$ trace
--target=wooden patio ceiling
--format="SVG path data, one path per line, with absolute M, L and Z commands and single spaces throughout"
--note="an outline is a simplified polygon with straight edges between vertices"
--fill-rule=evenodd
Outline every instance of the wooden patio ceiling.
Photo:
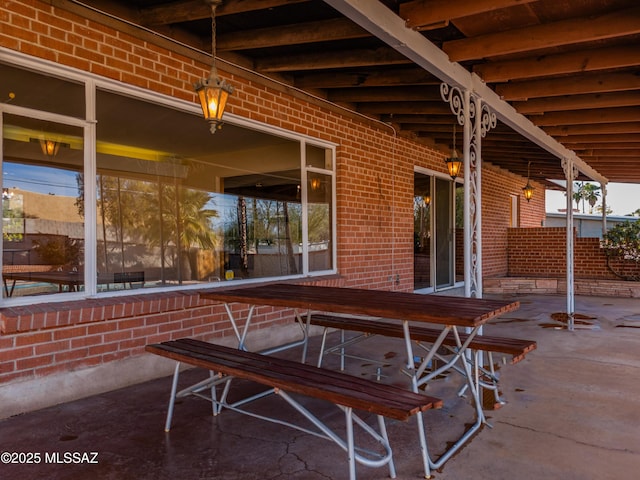
M 542 131 L 573 152 L 596 172 L 613 182 L 640 183 L 640 5 L 634 0 L 365 0 L 385 4 L 389 16 L 400 16 L 406 28 L 416 30 L 463 68 L 478 75 L 499 96 Z M 454 118 L 448 105 L 441 100 L 439 92 L 440 80 L 322 0 L 225 0 L 217 10 L 217 57 L 394 126 L 399 133 L 448 153 L 452 146 Z M 56 6 L 76 9 L 84 4 L 206 53 L 211 51 L 210 7 L 202 0 L 55 0 Z M 548 185 L 546 179 L 565 179 L 560 159 L 500 122 L 482 141 L 483 160 L 525 177 L 531 161 L 531 177 Z M 458 127 L 457 148 L 460 152 L 462 138 Z

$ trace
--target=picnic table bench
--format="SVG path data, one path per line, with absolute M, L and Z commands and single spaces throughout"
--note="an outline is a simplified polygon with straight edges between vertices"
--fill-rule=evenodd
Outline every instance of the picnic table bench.
M 389 321 L 373 320 L 362 318 L 320 314 L 311 314 L 309 324 L 324 327 L 323 340 L 318 367 L 322 361 L 322 356 L 326 353 L 324 348 L 326 335 L 330 328 L 342 330 L 362 332 L 371 335 L 380 335 L 389 337 L 404 338 L 403 326 L 399 323 L 393 323 Z M 530 352 L 537 348 L 536 341 L 515 338 L 484 335 L 475 335 L 469 344 L 470 349 L 501 353 L 511 356 L 511 363 L 516 363 L 520 361 Z M 411 339 L 420 342 L 435 343 L 443 330 L 421 326 L 409 325 Z M 441 344 L 454 347 L 457 345 L 453 332 L 449 332 Z M 462 332 L 458 333 L 462 344 L 467 340 L 468 335 Z
M 390 320 L 372 319 L 313 313 L 308 318 L 309 324 L 323 327 L 322 340 L 317 365 L 321 367 L 325 354 L 339 352 L 341 361 L 340 366 L 342 371 L 345 367 L 345 357 L 349 356 L 345 351 L 345 347 L 375 335 L 403 339 L 405 334 L 402 323 L 394 323 Z M 502 403 L 498 389 L 498 378 L 495 371 L 492 354 L 496 352 L 511 356 L 511 364 L 519 362 L 530 352 L 537 348 L 537 341 L 515 338 L 484 335 L 475 335 L 469 340 L 468 349 L 486 352 L 488 359 L 488 366 L 480 365 L 481 361 L 471 361 L 474 366 L 481 375 L 476 375 L 479 386 L 494 392 L 495 402 Z M 409 324 L 410 339 L 428 351 L 430 345 L 436 343 L 442 334 L 442 329 L 433 328 Z M 440 345 L 453 353 L 458 348 L 459 344 L 465 344 L 469 338 L 467 333 L 449 331 L 443 339 Z M 341 340 L 338 344 L 326 347 L 327 335 L 331 328 L 341 331 Z M 343 337 L 345 331 L 361 332 L 361 336 L 347 340 Z M 438 358 L 444 357 L 437 352 L 433 354 Z M 429 379 L 438 375 L 432 374 Z
M 146 346 L 147 351 L 176 361 L 165 430 L 169 430 L 176 398 L 188 395 L 204 396 L 201 392 L 211 388 L 209 399 L 214 406 L 214 414 L 225 408 L 289 426 L 333 441 L 348 453 L 350 479 L 356 479 L 355 462 L 372 467 L 389 466 L 391 478 L 395 478 L 395 469 L 385 425 L 385 418 L 405 421 L 415 414 L 441 406 L 442 400 L 398 387 L 294 361 L 209 343 L 198 340 L 185 338 Z M 318 430 L 314 431 L 278 419 L 252 413 L 243 407 L 252 401 L 273 393 L 277 394 L 309 420 Z M 346 440 L 341 437 L 320 419 L 289 394 L 298 394 L 326 401 L 343 410 L 345 414 Z M 182 362 L 218 373 L 219 377 L 212 376 L 208 379 L 180 392 L 177 388 L 180 366 Z M 267 391 L 232 403 L 227 399 L 232 378 L 246 379 L 270 387 Z M 365 455 L 356 448 L 354 438 L 354 424 L 378 441 L 383 453 L 369 452 Z M 352 411 L 354 410 L 369 412 L 376 415 L 378 420 L 378 432 Z M 216 391 L 217 384 L 225 384 L 220 398 Z

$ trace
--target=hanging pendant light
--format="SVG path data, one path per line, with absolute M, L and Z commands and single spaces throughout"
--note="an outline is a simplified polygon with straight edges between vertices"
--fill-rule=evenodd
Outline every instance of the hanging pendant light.
M 212 134 L 222 128 L 222 118 L 225 109 L 228 96 L 233 93 L 234 87 L 218 77 L 216 66 L 216 9 L 222 2 L 222 0 L 206 0 L 211 7 L 212 31 L 212 63 L 209 77 L 198 82 L 195 86 L 195 91 L 198 95 L 203 112 L 204 117 L 210 124 L 210 130 Z
M 57 154 L 61 145 L 60 142 L 54 140 L 48 139 L 40 139 L 40 144 L 43 154 L 48 157 L 51 158 L 55 157 Z
M 529 202 L 533 196 L 534 191 L 534 187 L 530 184 L 530 166 L 531 162 L 529 160 L 528 165 L 528 167 L 527 184 L 522 188 L 525 199 Z
M 459 175 L 462 167 L 463 162 L 461 158 L 459 158 L 456 149 L 456 131 L 455 124 L 454 122 L 452 152 L 450 157 L 446 158 L 445 161 L 449 174 L 453 180 Z

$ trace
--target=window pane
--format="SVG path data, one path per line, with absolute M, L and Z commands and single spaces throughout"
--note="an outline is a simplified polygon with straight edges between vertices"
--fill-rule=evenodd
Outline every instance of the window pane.
M 227 124 L 212 136 L 207 123 L 199 116 L 99 90 L 97 97 L 97 118 L 98 271 L 105 277 L 127 273 L 141 279 L 136 286 L 175 285 L 233 279 L 301 274 L 301 224 L 300 147 L 298 142 Z M 126 280 L 107 284 L 102 288 L 130 288 Z
M 414 176 L 414 200 L 413 204 L 414 216 L 414 289 L 420 289 L 432 286 L 431 279 L 431 251 L 432 245 L 431 212 L 433 197 L 431 186 L 432 177 L 415 171 Z
M 18 68 L 0 63 L 0 79 L 2 79 L 2 95 L 14 94 L 14 98 L 10 100 L 11 104 L 19 106 L 71 116 L 78 118 L 85 118 L 85 106 L 84 85 L 55 77 Z M 4 97 L 0 101 L 5 102 Z
M 321 169 L 332 170 L 332 152 L 328 149 L 307 144 L 306 147 L 306 165 L 309 167 L 319 168 Z
M 333 264 L 332 231 L 332 178 L 331 176 L 309 171 L 308 176 L 308 227 L 309 249 L 309 269 L 311 272 L 331 269 Z
M 83 289 L 84 216 L 82 180 L 83 151 L 82 129 L 10 115 L 3 115 L 3 264 L 4 296 L 21 296 L 38 295 Z

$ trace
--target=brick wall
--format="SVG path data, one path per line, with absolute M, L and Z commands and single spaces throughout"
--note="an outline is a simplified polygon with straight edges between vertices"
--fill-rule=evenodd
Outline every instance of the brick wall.
M 531 277 L 562 278 L 566 277 L 566 229 L 562 227 L 548 227 L 544 228 L 530 228 L 508 229 L 508 277 Z M 619 278 L 607 268 L 606 258 L 597 238 L 576 238 L 574 230 L 574 278 L 579 279 L 595 279 L 614 280 Z M 640 275 L 640 265 L 629 262 L 612 261 L 611 265 L 615 271 L 628 274 Z
M 413 287 L 413 173 L 415 165 L 444 173 L 443 154 L 411 139 L 398 136 L 389 126 L 369 120 L 240 69 L 220 63 L 218 72 L 236 88 L 228 103 L 228 112 L 278 127 L 337 143 L 337 222 L 339 279 L 317 281 L 322 284 L 411 291 Z M 200 338 L 225 337 L 231 334 L 223 308 L 202 303 L 195 293 L 180 292 L 5 308 L 0 310 L 0 383 L 32 380 L 58 373 L 103 366 L 119 360 L 141 356 L 144 344 L 187 335 Z M 147 41 L 42 1 L 26 0 L 21 2 L 0 2 L 0 46 L 183 100 L 196 103 L 191 84 L 209 73 L 208 57 L 176 46 L 170 51 L 150 41 L 161 41 L 151 35 Z M 492 167 L 486 158 L 483 171 L 483 246 L 485 275 L 507 273 L 506 254 L 509 194 L 520 195 L 525 179 Z M 541 187 L 534 202 L 522 205 L 523 224 L 538 224 L 544 216 L 543 193 Z M 282 324 L 289 313 L 260 309 L 255 319 L 258 329 Z M 81 8 L 70 4 L 72 10 Z
M 493 277 L 507 275 L 509 264 L 507 248 L 510 243 L 507 234 L 510 224 L 509 210 L 512 196 L 519 196 L 519 219 L 521 227 L 533 227 L 541 225 L 544 218 L 545 206 L 544 189 L 535 182 L 531 182 L 535 189 L 533 198 L 527 203 L 522 194 L 522 188 L 526 183 L 526 179 L 486 163 L 490 162 L 490 158 L 485 158 L 482 173 L 482 213 L 483 277 Z

